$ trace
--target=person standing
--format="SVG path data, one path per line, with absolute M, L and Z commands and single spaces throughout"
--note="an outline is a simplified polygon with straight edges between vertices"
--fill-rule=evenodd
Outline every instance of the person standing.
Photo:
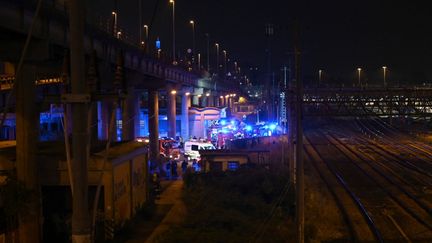
M 176 161 L 172 161 L 171 164 L 172 173 L 172 177 L 176 179 L 177 177 L 177 163 Z
M 187 169 L 187 166 L 188 164 L 186 160 L 183 160 L 182 165 L 181 163 L 182 170 L 182 174 L 185 174 Z
M 168 160 L 166 164 L 166 179 L 170 179 L 171 177 L 171 166 L 172 168 L 171 163 L 171 161 Z

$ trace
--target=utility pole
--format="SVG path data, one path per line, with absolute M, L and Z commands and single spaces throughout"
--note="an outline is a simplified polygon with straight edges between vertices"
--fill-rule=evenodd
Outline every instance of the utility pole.
M 304 243 L 304 175 L 303 152 L 303 139 L 302 116 L 302 111 L 303 91 L 302 82 L 300 76 L 300 61 L 299 32 L 299 28 L 298 23 L 296 23 L 295 44 L 295 65 L 296 91 L 296 117 L 297 115 L 296 124 L 296 137 L 297 141 L 296 146 L 296 213 L 297 235 L 297 243 Z
M 85 73 L 84 38 L 84 18 L 85 14 L 84 7 L 84 0 L 70 0 L 69 5 L 70 37 L 71 63 L 71 94 L 67 95 L 63 97 L 66 102 L 72 103 L 72 122 L 73 128 L 72 132 L 73 142 L 72 146 L 73 156 L 72 170 L 73 172 L 73 186 L 74 190 L 73 195 L 72 234 L 72 243 L 89 243 L 91 239 L 91 226 L 88 208 L 88 178 L 87 163 L 88 159 L 87 152 L 87 118 L 88 104 L 90 101 L 90 95 L 86 93 Z

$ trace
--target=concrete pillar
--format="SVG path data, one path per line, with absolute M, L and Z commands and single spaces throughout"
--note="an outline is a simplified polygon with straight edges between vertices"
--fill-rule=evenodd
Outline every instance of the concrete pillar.
M 204 105 L 204 96 L 202 94 L 198 94 L 200 95 L 197 95 L 198 102 L 198 106 L 203 107 Z
M 174 91 L 168 90 L 167 93 L 168 100 L 167 105 L 167 109 L 168 129 L 168 137 L 176 138 L 176 91 Z
M 191 95 L 192 103 L 192 105 L 198 106 L 199 104 L 199 100 L 198 95 Z
M 38 138 L 39 119 L 35 103 L 36 98 L 35 81 L 35 68 L 31 67 L 24 67 L 21 71 L 21 75 L 17 76 L 16 89 L 16 161 L 17 178 L 26 188 L 33 191 L 33 199 L 27 203 L 27 212 L 19 214 L 19 227 L 18 229 L 20 242 L 40 242 L 41 232 L 40 221 L 40 192 L 38 170 L 36 159 L 36 150 Z
M 191 100 L 189 94 L 184 93 L 182 96 L 181 117 L 181 137 L 185 140 L 187 140 L 189 137 L 189 109 Z
M 215 105 L 216 107 L 220 107 L 221 106 L 220 101 L 221 100 L 219 96 L 217 95 L 214 96 L 215 100 Z
M 98 122 L 99 124 L 98 115 L 98 108 L 99 110 L 98 102 L 92 102 L 91 105 L 91 113 L 89 118 L 91 119 L 90 124 L 91 125 L 90 129 L 91 143 L 99 141 L 98 140 Z
M 208 97 L 206 94 L 207 103 L 207 107 L 212 107 L 216 106 L 214 104 L 214 96 L 210 94 Z
M 149 129 L 150 151 L 150 161 L 152 166 L 156 166 L 159 161 L 159 110 L 158 93 L 157 89 L 150 89 L 148 95 L 148 108 L 149 112 L 148 119 Z
M 109 100 L 103 100 L 105 101 L 101 101 L 99 105 L 98 118 L 100 121 L 98 127 L 99 133 L 98 131 L 98 136 L 100 140 L 107 140 L 108 138 L 109 129 L 112 112 L 116 112 L 116 110 L 114 110 L 114 105 L 113 101 Z M 113 129 L 112 133 L 113 133 L 112 137 L 115 141 L 116 135 L 116 127 L 115 123 Z
M 136 126 L 139 125 L 138 116 L 139 115 L 137 110 L 139 99 L 139 97 L 135 91 L 131 88 L 130 88 L 126 97 L 122 102 L 122 140 L 125 141 L 131 140 L 135 139 L 135 136 Z

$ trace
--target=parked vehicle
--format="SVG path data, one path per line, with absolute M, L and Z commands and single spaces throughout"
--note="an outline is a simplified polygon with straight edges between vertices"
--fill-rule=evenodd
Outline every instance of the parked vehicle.
M 176 160 L 180 159 L 181 150 L 180 152 L 179 142 L 171 138 L 160 138 L 159 141 L 159 148 L 160 156 L 163 157 Z M 136 140 L 137 142 L 141 142 L 147 145 L 150 143 L 149 137 L 137 137 Z
M 189 140 L 191 141 L 186 141 L 184 145 L 184 154 L 188 159 L 189 160 L 194 160 L 194 159 L 198 160 L 200 159 L 200 155 L 199 150 L 212 150 L 216 149 L 214 145 L 210 142 L 205 141 L 201 141 Z

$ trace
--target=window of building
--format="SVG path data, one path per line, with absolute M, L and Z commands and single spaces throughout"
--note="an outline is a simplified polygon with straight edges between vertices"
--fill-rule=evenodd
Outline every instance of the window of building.
M 231 171 L 234 171 L 238 169 L 239 167 L 239 162 L 237 161 L 228 161 L 228 166 L 227 166 L 228 168 L 227 169 Z

